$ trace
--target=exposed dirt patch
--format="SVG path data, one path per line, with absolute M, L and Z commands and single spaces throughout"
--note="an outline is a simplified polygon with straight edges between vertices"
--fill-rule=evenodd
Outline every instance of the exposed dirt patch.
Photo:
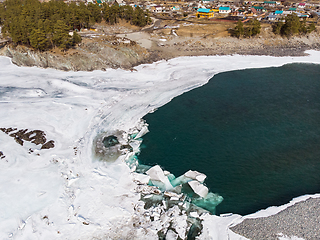
M 40 149 L 49 149 L 54 147 L 54 142 L 55 141 L 51 140 L 47 142 L 46 135 L 43 131 L 39 130 L 34 130 L 28 131 L 28 129 L 25 129 L 17 130 L 17 128 L 0 128 L 1 131 L 9 135 L 9 136 L 14 138 L 16 142 L 22 146 L 23 146 L 25 141 L 31 142 L 32 143 L 36 145 L 42 145 Z

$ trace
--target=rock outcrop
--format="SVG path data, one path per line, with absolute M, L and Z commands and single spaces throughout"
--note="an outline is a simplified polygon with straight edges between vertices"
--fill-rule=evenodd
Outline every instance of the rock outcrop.
M 42 52 L 33 50 L 33 49 L 22 46 L 5 45 L 0 51 L 0 55 L 11 57 L 13 63 L 19 66 L 35 66 L 45 68 L 52 68 L 67 71 L 83 71 L 104 70 L 107 68 L 117 68 L 130 69 L 131 67 L 147 61 L 150 55 L 150 53 L 135 43 L 124 43 L 113 46 L 111 42 L 90 42 L 81 44 L 74 49 L 71 49 L 65 52 L 59 51 L 48 51 Z

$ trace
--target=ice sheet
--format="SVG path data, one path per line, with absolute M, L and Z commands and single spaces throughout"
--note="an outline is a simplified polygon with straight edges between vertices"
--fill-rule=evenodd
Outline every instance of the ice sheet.
M 133 132 L 137 126 L 141 125 L 140 119 L 146 114 L 167 103 L 174 97 L 204 84 L 215 74 L 226 71 L 248 68 L 257 68 L 275 66 L 296 62 L 320 63 L 320 52 L 310 51 L 307 57 L 284 57 L 278 58 L 266 56 L 219 56 L 185 57 L 138 66 L 135 71 L 114 70 L 87 72 L 64 72 L 51 69 L 41 69 L 33 67 L 18 67 L 12 64 L 9 58 L 0 57 L 0 127 L 45 131 L 47 139 L 55 141 L 55 147 L 51 149 L 40 149 L 30 143 L 20 145 L 11 137 L 0 130 L 0 150 L 5 157 L 0 159 L 0 239 L 78 239 L 105 238 L 113 239 L 129 236 L 133 239 L 156 239 L 161 224 L 168 224 L 165 219 L 152 222 L 146 221 L 140 228 L 141 218 L 140 195 L 136 191 L 137 186 L 129 169 L 121 158 L 111 164 L 92 160 L 93 141 L 98 134 L 111 133 L 116 131 Z M 205 215 L 203 235 L 214 239 L 226 239 L 227 227 L 237 216 L 222 217 Z M 173 224 L 184 227 L 185 217 L 179 215 Z M 262 214 L 272 214 L 274 209 Z M 185 231 L 181 228 L 180 234 Z

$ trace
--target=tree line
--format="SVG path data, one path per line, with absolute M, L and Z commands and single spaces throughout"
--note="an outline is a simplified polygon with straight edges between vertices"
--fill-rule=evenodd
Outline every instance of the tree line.
M 256 19 L 251 19 L 244 25 L 241 20 L 238 20 L 238 21 L 234 29 L 232 29 L 231 34 L 231 35 L 239 38 L 242 37 L 249 37 L 257 35 L 260 33 L 261 27 L 260 22 Z
M 316 28 L 314 23 L 307 24 L 306 19 L 300 20 L 298 16 L 294 13 L 288 15 L 272 25 L 272 29 L 273 33 L 278 34 L 289 37 L 298 34 L 306 34 L 311 32 L 315 30 Z M 234 28 L 230 30 L 231 35 L 239 38 L 242 37 L 249 37 L 254 36 L 260 33 L 261 27 L 259 21 L 255 19 L 251 19 L 248 23 L 244 24 L 239 20 Z
M 151 23 L 151 19 L 149 15 L 148 11 L 145 11 L 138 6 L 134 9 L 130 6 L 129 5 L 121 6 L 117 5 L 119 4 L 114 4 L 110 6 L 108 4 L 104 3 L 103 2 L 102 9 L 102 15 L 104 19 L 107 23 L 112 24 L 118 23 L 119 19 L 123 19 L 132 24 L 141 27 L 143 27 Z
M 289 37 L 294 35 L 297 34 L 306 34 L 311 32 L 315 30 L 316 28 L 314 22 L 307 24 L 305 17 L 301 22 L 299 18 L 296 14 L 291 14 L 289 15 L 288 15 L 283 19 L 273 24 L 272 28 L 274 33 Z
M 103 19 L 109 24 L 116 24 L 120 19 L 124 19 L 134 25 L 142 27 L 150 23 L 151 21 L 148 13 L 137 7 L 134 9 L 130 6 L 120 6 L 116 3 L 110 6 L 105 3 L 101 5 L 89 3 L 88 5 L 81 3 L 77 5 L 76 3 L 67 4 L 60 0 L 54 0 L 42 3 L 37 0 L 7 0 L 0 5 L 0 23 L 3 35 L 11 38 L 13 43 L 31 46 L 36 49 L 41 51 L 56 47 L 67 49 L 82 41 L 81 36 L 76 32 L 82 28 L 88 28 L 96 23 L 100 23 Z M 73 30 L 73 34 L 68 33 Z

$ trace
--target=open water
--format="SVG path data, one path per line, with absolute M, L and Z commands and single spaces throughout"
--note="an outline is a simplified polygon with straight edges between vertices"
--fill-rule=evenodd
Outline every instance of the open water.
M 212 192 L 222 195 L 225 199 L 217 208 L 217 214 L 229 212 L 243 214 L 248 214 L 272 205 L 281 205 L 300 195 L 320 192 L 320 66 L 311 64 L 291 64 L 275 68 L 241 70 L 218 74 L 211 79 L 208 84 L 177 97 L 155 112 L 144 117 L 149 125 L 150 133 L 144 136 L 143 148 L 139 157 L 140 162 L 149 165 L 158 164 L 172 173 L 177 177 L 190 169 L 207 174 L 206 184 Z

